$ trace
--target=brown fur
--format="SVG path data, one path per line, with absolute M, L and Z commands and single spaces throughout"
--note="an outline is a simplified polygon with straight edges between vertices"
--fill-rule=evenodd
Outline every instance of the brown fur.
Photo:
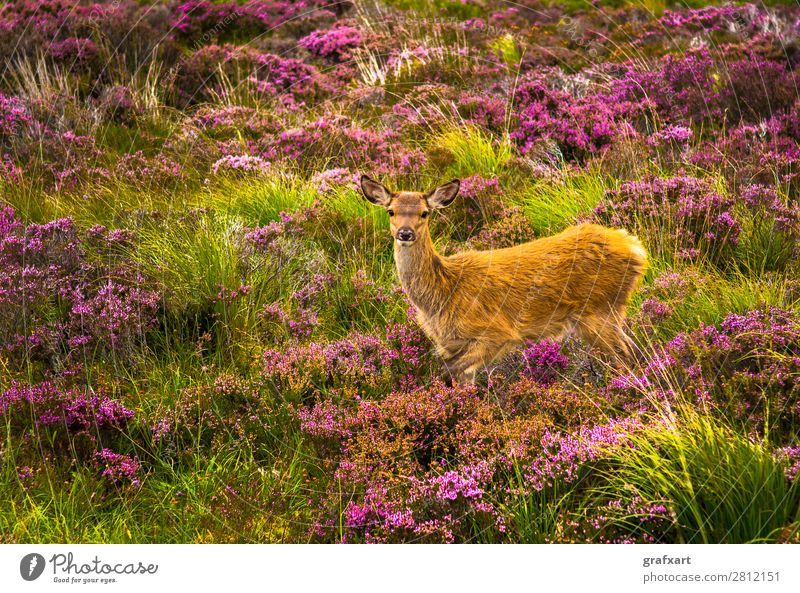
M 364 187 L 368 199 L 391 210 L 390 224 L 393 236 L 401 229 L 411 229 L 416 236 L 413 242 L 395 241 L 395 260 L 402 285 L 416 307 L 418 322 L 435 345 L 450 371 L 458 377 L 473 380 L 476 371 L 529 339 L 559 338 L 574 330 L 589 346 L 595 346 L 617 362 L 631 358 L 631 340 L 622 330 L 627 304 L 647 265 L 646 253 L 638 239 L 625 231 L 589 224 L 573 226 L 559 234 L 505 249 L 463 252 L 447 257 L 438 254 L 431 240 L 426 219 L 420 215 L 430 208 L 450 204 L 458 190 L 458 182 L 452 182 L 427 194 L 410 192 L 390 193 L 370 197 L 368 185 Z

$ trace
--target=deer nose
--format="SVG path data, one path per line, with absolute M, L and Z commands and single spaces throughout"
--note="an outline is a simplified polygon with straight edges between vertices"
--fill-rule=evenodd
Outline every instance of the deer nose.
M 409 228 L 405 227 L 398 230 L 397 233 L 397 239 L 401 241 L 413 241 L 415 238 L 415 234 L 413 230 Z

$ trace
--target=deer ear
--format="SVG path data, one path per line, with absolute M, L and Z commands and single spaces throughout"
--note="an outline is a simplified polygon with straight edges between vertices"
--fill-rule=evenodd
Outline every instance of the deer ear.
M 367 200 L 374 204 L 385 207 L 388 206 L 392 199 L 391 192 L 384 186 L 378 182 L 373 180 L 366 175 L 362 175 L 360 182 L 362 191 Z
M 428 193 L 425 197 L 430 207 L 435 208 L 443 208 L 451 204 L 456 197 L 460 187 L 460 181 L 456 179 L 438 187 Z

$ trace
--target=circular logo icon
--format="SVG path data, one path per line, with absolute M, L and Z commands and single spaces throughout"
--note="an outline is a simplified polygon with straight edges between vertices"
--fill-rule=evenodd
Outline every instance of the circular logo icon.
M 33 581 L 40 577 L 44 570 L 46 565 L 44 557 L 37 553 L 30 553 L 23 557 L 20 563 L 20 573 L 23 579 L 27 581 Z

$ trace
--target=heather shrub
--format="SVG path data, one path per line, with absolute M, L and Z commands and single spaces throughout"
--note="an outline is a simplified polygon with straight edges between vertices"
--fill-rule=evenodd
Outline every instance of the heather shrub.
M 40 448 L 61 457 L 75 455 L 86 461 L 99 444 L 124 440 L 122 433 L 134 416 L 134 412 L 102 391 L 89 391 L 85 388 L 70 386 L 68 381 L 46 381 L 32 384 L 13 381 L 9 387 L 0 393 L 0 414 L 4 418 L 2 433 L 5 439 L 23 439 L 22 451 L 17 454 L 27 458 L 36 456 Z
M 651 177 L 638 181 L 627 181 L 617 189 L 609 192 L 595 209 L 595 216 L 603 223 L 626 228 L 641 234 L 652 254 L 665 259 L 704 259 L 714 263 L 720 263 L 731 258 L 738 241 L 741 230 L 741 223 L 734 214 L 735 200 L 717 189 L 710 180 L 684 176 L 668 178 Z
M 611 388 L 634 402 L 646 397 L 650 406 L 673 405 L 684 402 L 711 415 L 727 420 L 753 434 L 762 434 L 766 439 L 781 443 L 796 431 L 798 420 L 798 352 L 800 328 L 796 311 L 772 308 L 756 309 L 742 315 L 730 314 L 717 326 L 700 324 L 699 329 L 678 334 L 653 355 L 641 374 L 625 375 L 613 380 Z
M 643 343 L 654 340 L 660 343 L 668 341 L 688 328 L 694 328 L 701 322 L 707 325 L 718 325 L 731 313 L 744 314 L 765 305 L 783 308 L 793 308 L 798 298 L 797 284 L 774 273 L 766 273 L 757 277 L 750 277 L 748 272 L 737 271 L 727 272 L 714 271 L 700 265 L 667 268 L 654 275 L 651 281 L 641 287 L 637 298 L 638 310 L 632 317 L 632 329 L 641 336 Z
M 208 45 L 200 48 L 178 64 L 174 79 L 175 90 L 180 106 L 186 106 L 212 100 L 244 89 L 259 101 L 272 103 L 291 109 L 298 109 L 304 101 L 318 100 L 324 95 L 326 88 L 321 76 L 314 67 L 292 58 L 284 58 L 247 47 Z
M 503 97 L 489 96 L 482 94 L 471 94 L 467 92 L 462 92 L 457 101 L 456 108 L 459 117 L 467 124 L 481 127 L 495 134 L 500 134 L 506 131 L 506 125 L 508 105 L 508 100 Z
M 788 531 L 785 526 L 793 521 L 800 506 L 800 494 L 796 482 L 790 482 L 784 474 L 787 464 L 786 459 L 777 458 L 762 441 L 748 439 L 710 418 L 689 413 L 686 419 L 631 435 L 630 446 L 616 449 L 604 474 L 609 486 L 598 489 L 604 499 L 612 498 L 589 522 L 600 532 L 600 541 L 609 539 L 608 532 L 616 533 L 629 542 L 631 533 L 639 533 L 643 541 L 662 543 L 740 543 L 785 541 Z
M 708 124 L 717 125 L 724 121 L 734 125 L 743 122 L 757 122 L 789 107 L 795 99 L 795 77 L 783 64 L 753 55 L 726 63 L 719 63 L 707 48 L 691 49 L 678 57 L 671 55 L 664 56 L 653 70 L 629 70 L 624 77 L 614 83 L 614 96 L 616 100 L 646 103 L 653 109 L 652 115 L 674 125 Z
M 21 101 L 17 97 L 5 95 L 0 92 L 0 137 L 4 142 L 4 149 L 8 146 L 5 142 L 11 142 L 17 134 L 19 134 L 24 126 L 30 123 L 30 117 Z
M 522 154 L 534 154 L 548 143 L 554 143 L 563 160 L 581 162 L 609 147 L 615 141 L 635 135 L 635 130 L 624 120 L 635 118 L 638 108 L 628 100 L 621 98 L 612 99 L 601 94 L 574 97 L 567 91 L 550 87 L 542 80 L 538 79 L 522 84 L 517 90 L 515 101 L 517 123 L 511 131 L 511 138 L 516 141 Z
M 502 202 L 501 188 L 499 181 L 495 176 L 487 178 L 480 175 L 472 175 L 461 180 L 458 199 L 446 210 L 442 211 L 439 216 L 434 217 L 432 221 L 432 235 L 437 236 L 447 231 L 452 239 L 458 241 L 465 241 L 474 236 L 487 226 L 501 218 L 507 208 Z
M 788 194 L 796 190 L 798 175 L 800 171 L 800 153 L 795 145 L 798 134 L 796 126 L 790 114 L 777 114 L 767 120 L 764 125 L 743 124 L 730 129 L 727 134 L 701 144 L 688 155 L 689 162 L 708 170 L 720 171 L 728 179 L 731 186 L 737 189 L 750 184 L 773 185 L 781 188 Z
M 155 286 L 133 268 L 126 267 L 130 262 L 122 254 L 131 241 L 127 233 L 94 227 L 82 235 L 70 219 L 62 219 L 43 225 L 32 224 L 25 226 L 16 219 L 12 209 L 3 209 L 0 242 L 0 260 L 3 264 L 0 280 L 0 337 L 4 351 L 19 360 L 39 360 L 57 368 L 71 360 L 80 360 L 87 354 L 113 357 L 128 360 L 132 359 L 143 342 L 147 331 L 155 322 L 160 296 Z
M 741 187 L 738 197 L 742 214 L 742 231 L 739 238 L 737 258 L 746 269 L 759 273 L 784 269 L 797 258 L 800 241 L 800 206 L 782 197 L 774 188 L 757 184 Z
M 305 20 L 313 22 L 321 16 L 334 16 L 329 10 L 342 10 L 347 4 L 331 6 L 327 3 L 316 0 L 303 0 L 290 2 L 285 0 L 257 0 L 241 4 L 234 2 L 211 2 L 204 0 L 192 0 L 175 5 L 172 11 L 171 28 L 178 39 L 195 45 L 230 40 L 243 41 L 269 33 L 276 29 L 281 30 L 302 27 Z
M 404 145 L 393 130 L 364 127 L 346 116 L 322 117 L 263 139 L 258 147 L 266 159 L 291 161 L 295 165 L 311 171 L 321 166 L 370 171 L 375 174 L 394 172 L 408 173 L 417 171 L 425 161 L 424 153 L 415 148 Z
M 362 392 L 378 394 L 390 388 L 397 377 L 404 377 L 412 386 L 429 363 L 430 348 L 426 339 L 414 328 L 390 325 L 384 337 L 353 332 L 340 340 L 291 345 L 281 350 L 267 349 L 263 355 L 262 377 L 269 382 L 285 401 L 293 402 L 304 401 L 315 393 L 333 391 L 344 388 L 354 388 Z
M 799 7 L 743 4 L 690 8 L 603 0 L 599 3 L 408 0 L 372 3 L 267 0 L 162 2 L 67 0 L 13 0 L 0 5 L 0 55 L 9 66 L 0 84 L 0 499 L 0 541 L 109 543 L 350 542 L 566 543 L 798 542 L 798 375 L 800 112 L 797 95 Z M 650 268 L 632 300 L 626 327 L 637 351 L 624 370 L 604 365 L 574 337 L 525 343 L 478 374 L 476 386 L 451 385 L 398 280 L 387 213 L 364 200 L 357 181 L 366 172 L 395 189 L 426 189 L 459 176 L 460 198 L 430 218 L 433 237 L 442 253 L 510 247 L 591 220 L 637 233 L 649 252 Z
M 76 73 L 90 73 L 107 81 L 116 65 L 110 66 L 105 48 L 113 48 L 113 53 L 132 73 L 155 57 L 170 65 L 175 56 L 175 48 L 165 38 L 169 32 L 168 11 L 164 6 L 143 4 L 128 0 L 122 0 L 113 3 L 85 2 L 74 0 L 51 0 L 32 2 L 25 0 L 15 0 L 4 5 L 0 18 L 0 28 L 4 33 L 0 42 L 0 54 L 8 63 L 15 58 L 33 58 L 45 52 L 53 61 Z
M 346 60 L 352 49 L 358 47 L 363 39 L 361 31 L 356 27 L 343 23 L 339 23 L 329 29 L 325 30 L 317 30 L 298 40 L 298 44 L 317 56 L 337 60 Z
M 319 405 L 311 410 L 302 425 L 303 429 L 327 438 L 343 439 L 347 444 L 345 457 L 335 466 L 335 476 L 340 487 L 327 493 L 320 506 L 322 513 L 314 529 L 315 534 L 323 537 L 340 532 L 346 541 L 460 541 L 469 537 L 477 523 L 500 534 L 504 531 L 503 523 L 492 504 L 485 501 L 483 489 L 494 473 L 493 464 L 481 463 L 470 467 L 468 459 L 480 450 L 479 440 L 458 438 L 473 431 L 496 430 L 501 433 L 503 427 L 490 429 L 491 411 L 473 389 L 451 389 L 435 383 L 432 387 L 391 394 L 382 401 L 356 401 L 337 423 L 331 409 L 321 416 L 335 423 L 326 431 L 320 431 L 319 421 L 310 422 L 320 414 Z M 458 469 L 449 469 L 449 459 L 459 459 L 466 464 Z M 346 427 L 344 434 L 331 429 L 336 425 Z M 396 475 L 415 476 L 410 480 L 397 480 Z

